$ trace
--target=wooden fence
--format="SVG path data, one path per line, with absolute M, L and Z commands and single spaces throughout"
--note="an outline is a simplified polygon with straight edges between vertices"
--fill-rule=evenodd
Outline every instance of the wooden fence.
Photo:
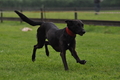
M 115 26 L 120 27 L 120 21 L 112 21 L 98 20 L 82 20 L 84 24 L 93 25 L 98 25 L 111 26 Z M 59 23 L 63 23 L 66 22 L 64 21 L 68 19 L 49 19 L 44 18 L 44 14 L 43 16 L 44 12 L 41 8 L 41 19 L 39 18 L 31 18 L 32 20 L 37 21 L 41 21 L 52 22 Z M 3 11 L 1 11 L 0 14 L 0 20 L 1 24 L 4 20 L 13 21 L 18 21 L 22 22 L 23 21 L 19 18 L 7 17 L 3 17 Z M 75 11 L 74 14 L 74 19 L 77 19 L 78 15 L 77 17 L 77 11 Z M 22 10 L 21 11 L 22 13 Z

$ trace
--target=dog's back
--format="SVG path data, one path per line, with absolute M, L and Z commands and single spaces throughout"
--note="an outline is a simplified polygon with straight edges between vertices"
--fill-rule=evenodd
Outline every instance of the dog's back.
M 53 31 L 58 30 L 60 30 L 58 28 L 54 23 L 50 22 L 46 22 L 44 23 L 39 27 L 44 28 L 45 28 L 45 32 L 48 32 L 46 33 L 51 32 L 52 34 Z

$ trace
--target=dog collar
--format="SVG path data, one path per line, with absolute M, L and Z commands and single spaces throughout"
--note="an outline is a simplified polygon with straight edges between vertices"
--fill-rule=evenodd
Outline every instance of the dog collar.
M 66 26 L 66 31 L 68 35 L 73 36 L 77 35 L 75 34 L 67 27 Z

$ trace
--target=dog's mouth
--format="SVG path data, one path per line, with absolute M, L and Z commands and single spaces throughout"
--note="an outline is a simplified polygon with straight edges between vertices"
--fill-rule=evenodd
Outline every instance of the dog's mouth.
M 81 36 L 83 36 L 83 34 L 78 34 Z
M 82 35 L 85 34 L 85 32 L 79 33 L 80 36 L 84 36 Z

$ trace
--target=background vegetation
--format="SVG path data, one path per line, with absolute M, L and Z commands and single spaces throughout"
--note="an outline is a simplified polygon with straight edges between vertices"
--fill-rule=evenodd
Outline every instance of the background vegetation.
M 17 7 L 23 8 L 28 7 L 32 8 L 37 7 L 43 7 L 41 6 L 50 7 L 48 8 L 53 7 L 94 7 L 94 5 L 93 0 L 0 0 L 0 7 L 8 8 L 12 7 L 10 8 L 19 8 Z M 120 0 L 103 0 L 102 5 L 101 3 L 102 7 L 120 7 Z

